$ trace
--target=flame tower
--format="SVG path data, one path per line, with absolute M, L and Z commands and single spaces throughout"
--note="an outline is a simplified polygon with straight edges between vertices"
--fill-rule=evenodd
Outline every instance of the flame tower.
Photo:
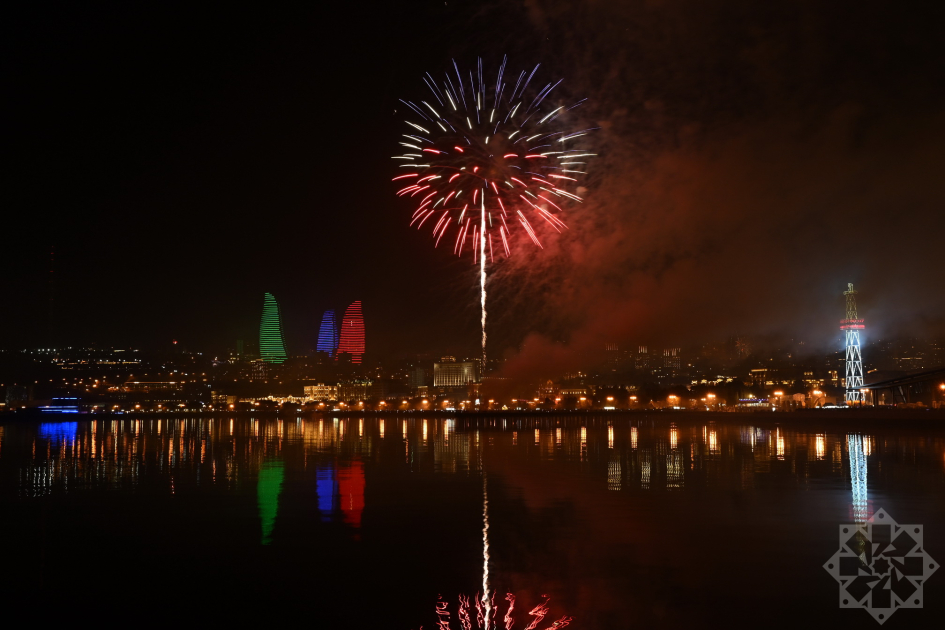
M 334 357 L 339 345 L 339 338 L 335 313 L 333 309 L 325 311 L 321 321 L 316 349 L 317 352 L 326 352 L 329 357 Z
M 845 344 L 846 350 L 845 359 L 845 399 L 848 405 L 862 405 L 866 399 L 861 389 L 864 383 L 864 376 L 861 349 L 860 331 L 864 329 L 864 320 L 857 317 L 856 294 L 852 283 L 848 283 L 848 290 L 844 292 L 846 299 L 846 318 L 841 321 L 841 328 L 845 333 Z
M 365 350 L 365 329 L 361 306 L 361 301 L 355 301 L 346 309 L 343 319 L 337 351 L 341 353 L 347 353 L 351 355 L 352 363 L 360 364 Z
M 265 293 L 263 309 L 260 325 L 260 356 L 266 363 L 282 364 L 287 358 L 284 339 L 282 322 L 278 305 L 272 293 Z

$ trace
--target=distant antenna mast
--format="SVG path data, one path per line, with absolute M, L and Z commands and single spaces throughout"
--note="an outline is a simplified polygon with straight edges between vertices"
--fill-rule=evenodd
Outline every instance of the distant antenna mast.
M 56 348 L 55 312 L 55 295 L 56 291 L 55 276 L 55 246 L 50 246 L 48 286 L 48 307 L 47 330 L 47 343 L 49 348 Z
M 852 283 L 848 283 L 848 290 L 844 292 L 846 299 L 846 318 L 841 321 L 841 328 L 845 333 L 846 356 L 845 377 L 846 388 L 845 399 L 848 405 L 862 405 L 865 401 L 865 394 L 861 391 L 864 381 L 861 348 L 860 331 L 864 329 L 864 320 L 858 318 L 856 304 L 855 291 Z

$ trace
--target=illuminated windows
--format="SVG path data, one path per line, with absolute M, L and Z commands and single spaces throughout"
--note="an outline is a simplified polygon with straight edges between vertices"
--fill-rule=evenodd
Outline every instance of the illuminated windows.
M 360 365 L 365 349 L 365 332 L 364 321 L 361 309 L 361 301 L 356 301 L 347 308 L 343 317 L 338 346 L 338 354 L 345 353 L 350 354 L 352 363 Z
M 263 309 L 260 327 L 260 356 L 266 363 L 282 364 L 287 358 L 285 347 L 282 323 L 278 305 L 271 293 L 265 293 Z

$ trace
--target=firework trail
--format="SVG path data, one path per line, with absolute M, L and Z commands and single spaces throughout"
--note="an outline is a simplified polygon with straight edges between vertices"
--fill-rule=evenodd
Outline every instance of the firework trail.
M 432 97 L 416 102 L 400 100 L 408 109 L 401 141 L 404 152 L 393 157 L 404 171 L 393 178 L 401 186 L 396 195 L 417 200 L 410 226 L 431 225 L 435 248 L 449 231 L 455 255 L 461 256 L 466 250 L 468 240 L 474 263 L 479 263 L 483 371 L 486 364 L 486 255 L 493 264 L 496 252 L 507 257 L 521 232 L 538 247 L 542 247 L 535 224 L 543 221 L 557 232 L 568 228 L 560 217 L 565 205 L 583 200 L 569 189 L 576 188 L 586 172 L 587 159 L 596 155 L 579 146 L 592 129 L 575 126 L 573 110 L 584 102 L 564 103 L 551 96 L 561 82 L 533 82 L 540 66 L 506 75 L 507 61 L 504 57 L 494 80 L 484 75 L 481 58 L 475 72 L 462 73 L 455 61 L 440 83 L 428 73 L 422 78 Z
M 494 613 L 490 596 L 489 567 L 489 542 L 488 535 L 489 531 L 488 508 L 487 479 L 484 473 L 483 478 L 483 570 L 482 597 L 481 601 L 484 609 L 484 617 L 486 621 L 486 627 L 488 627 L 490 614 Z

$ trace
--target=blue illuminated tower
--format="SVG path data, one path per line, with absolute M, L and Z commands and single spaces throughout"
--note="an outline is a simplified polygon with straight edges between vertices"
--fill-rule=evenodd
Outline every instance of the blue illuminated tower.
M 846 318 L 841 321 L 841 328 L 845 333 L 845 345 L 846 349 L 845 360 L 845 400 L 848 405 L 862 405 L 865 400 L 865 395 L 861 390 L 864 383 L 864 376 L 861 349 L 860 331 L 864 329 L 864 320 L 858 318 L 855 296 L 857 292 L 853 288 L 853 284 L 848 282 L 848 290 L 844 292 L 846 299 Z
M 260 325 L 260 356 L 266 363 L 282 364 L 287 358 L 284 340 L 283 328 L 278 304 L 272 294 L 265 292 L 263 310 Z
M 334 309 L 324 311 L 320 326 L 316 350 L 319 352 L 326 352 L 330 357 L 334 357 L 339 343 L 339 336 L 337 323 Z

